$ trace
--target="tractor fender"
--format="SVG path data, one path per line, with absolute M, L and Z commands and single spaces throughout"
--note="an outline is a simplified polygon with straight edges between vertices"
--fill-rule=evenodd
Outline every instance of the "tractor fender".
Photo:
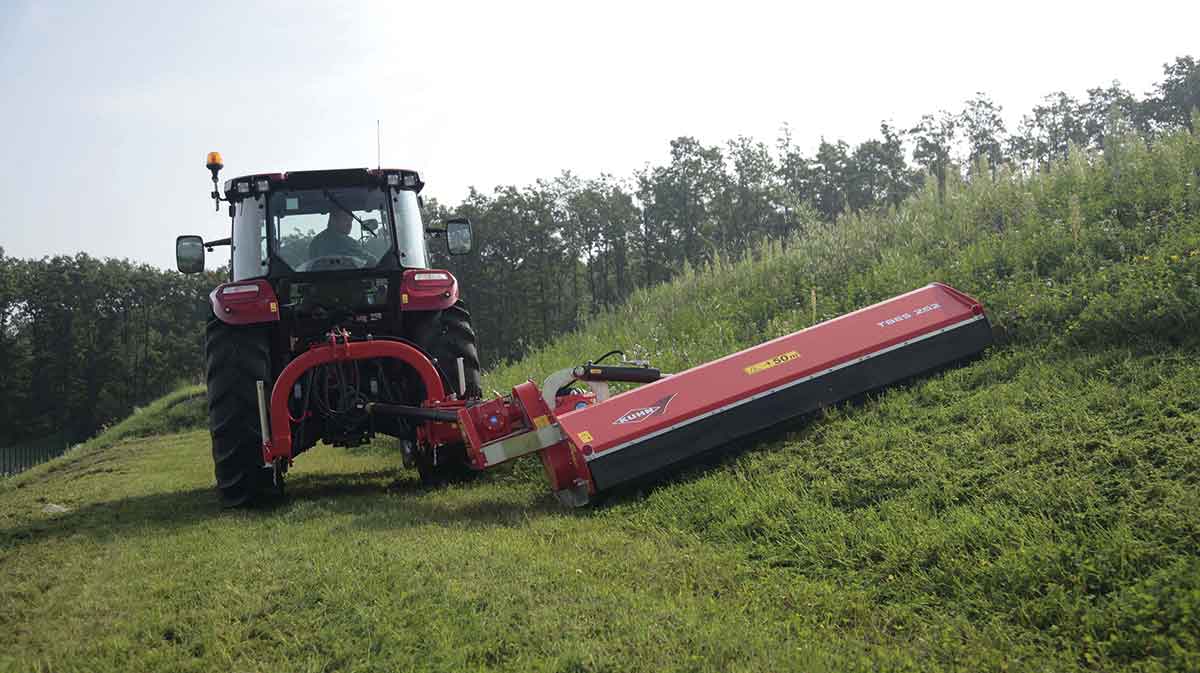
M 212 310 L 215 316 L 224 323 L 239 326 L 279 321 L 279 307 L 276 293 L 268 281 L 260 279 L 227 283 L 217 286 L 209 295 Z
M 454 305 L 459 297 L 458 281 L 449 271 L 434 269 L 408 269 L 403 272 L 400 291 L 401 311 L 435 311 L 447 309 Z

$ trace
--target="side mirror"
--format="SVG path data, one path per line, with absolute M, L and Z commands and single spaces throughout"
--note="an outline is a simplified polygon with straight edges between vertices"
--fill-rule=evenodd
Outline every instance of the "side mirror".
M 183 235 L 176 238 L 176 255 L 177 267 L 179 271 L 186 274 L 203 272 L 204 268 L 205 251 L 203 238 L 195 235 Z
M 461 255 L 470 252 L 472 248 L 472 230 L 470 221 L 466 218 L 456 218 L 446 221 L 446 238 L 448 251 L 450 255 Z

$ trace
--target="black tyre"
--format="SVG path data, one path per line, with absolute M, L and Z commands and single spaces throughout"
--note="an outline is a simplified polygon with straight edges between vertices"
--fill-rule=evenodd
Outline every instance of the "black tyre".
M 466 446 L 460 443 L 438 447 L 431 452 L 418 454 L 416 458 L 416 465 L 422 485 L 428 487 L 436 487 L 452 483 L 460 483 L 468 480 L 476 474 L 467 464 Z
M 263 468 L 261 428 L 259 420 L 256 381 L 263 380 L 269 392 L 272 384 L 268 335 L 263 327 L 232 327 L 214 318 L 207 323 L 205 345 L 206 380 L 208 393 L 209 418 L 216 482 L 222 504 L 228 507 L 238 507 L 252 504 L 272 483 L 271 470 Z
M 481 377 L 476 335 L 470 324 L 470 313 L 460 299 L 453 306 L 429 316 L 417 324 L 413 339 L 435 358 L 437 365 L 448 383 L 447 390 L 469 398 L 481 397 Z M 416 463 L 423 485 L 432 486 L 465 480 L 475 473 L 466 465 L 466 451 L 463 445 L 440 446 L 435 453 L 416 455 Z M 465 390 L 460 389 L 457 365 L 458 357 L 463 359 Z
M 463 301 L 459 300 L 452 306 L 442 311 L 430 314 L 418 327 L 414 340 L 437 360 L 437 365 L 449 383 L 448 390 L 469 398 L 481 397 L 481 376 L 476 334 L 472 328 L 470 314 Z M 466 386 L 465 390 L 460 390 L 457 366 L 457 358 L 463 359 Z

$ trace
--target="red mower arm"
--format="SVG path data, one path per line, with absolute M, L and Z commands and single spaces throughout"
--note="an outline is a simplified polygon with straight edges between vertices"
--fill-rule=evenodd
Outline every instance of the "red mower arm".
M 280 459 L 290 461 L 293 455 L 288 399 L 293 387 L 303 374 L 314 367 L 340 361 L 379 358 L 389 358 L 401 361 L 414 369 L 424 385 L 428 399 L 441 400 L 447 397 L 441 376 L 427 356 L 415 347 L 399 341 L 379 340 L 350 342 L 344 336 L 340 339 L 334 338 L 328 343 L 313 347 L 290 362 L 277 379 L 271 392 L 270 407 L 271 437 L 264 439 L 263 455 L 265 464 L 270 465 Z

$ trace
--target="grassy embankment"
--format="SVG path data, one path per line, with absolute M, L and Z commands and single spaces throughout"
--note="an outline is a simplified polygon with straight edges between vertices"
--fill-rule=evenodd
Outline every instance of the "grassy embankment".
M 1200 668 L 1200 363 L 1200 137 L 1176 136 L 1147 149 L 1134 140 L 1112 144 L 1107 157 L 1075 157 L 1036 179 L 953 185 L 944 208 L 925 193 L 897 214 L 846 219 L 781 248 L 775 246 L 634 296 L 627 305 L 524 360 L 491 373 L 488 385 L 499 389 L 620 345 L 673 371 L 812 323 L 811 289 L 820 320 L 938 279 L 978 295 L 988 307 L 1001 341 L 983 360 L 775 433 L 746 451 L 587 511 L 563 511 L 552 502 L 534 460 L 463 485 L 424 492 L 387 452 L 318 449 L 298 460 L 287 503 L 267 512 L 221 512 L 215 506 L 205 432 L 97 442 L 0 485 L 0 670 L 562 670 L 1155 670 Z M 43 513 L 47 502 L 69 507 L 67 513 Z

